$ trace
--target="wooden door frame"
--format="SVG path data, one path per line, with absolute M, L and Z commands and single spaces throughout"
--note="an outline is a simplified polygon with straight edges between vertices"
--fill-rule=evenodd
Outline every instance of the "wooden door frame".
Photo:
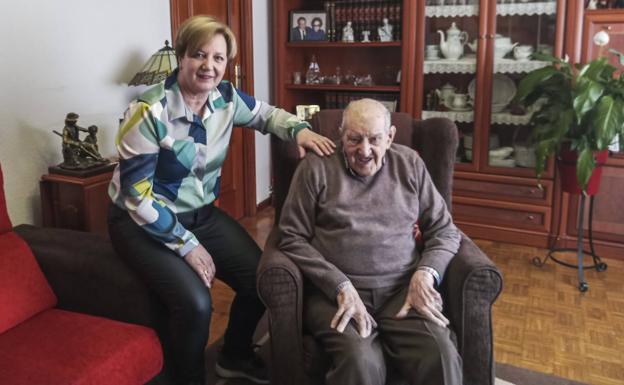
M 253 58 L 253 39 L 252 6 L 250 2 L 244 0 L 240 2 L 240 22 L 242 27 L 240 33 L 238 44 L 239 48 L 238 59 L 241 69 L 241 80 L 242 90 L 251 95 L 254 95 Z M 257 213 L 256 196 L 255 146 L 255 130 L 245 129 L 243 132 L 243 176 L 244 216 L 253 216 Z M 170 4 L 172 39 L 173 45 L 175 45 L 175 37 L 180 24 L 186 19 L 194 14 L 193 9 L 193 0 L 170 0 Z M 230 73 L 234 73 L 233 68 L 231 68 Z M 185 10 L 179 13 L 180 8 Z M 231 23 L 231 19 L 226 22 Z M 228 18 L 232 17 L 231 13 Z

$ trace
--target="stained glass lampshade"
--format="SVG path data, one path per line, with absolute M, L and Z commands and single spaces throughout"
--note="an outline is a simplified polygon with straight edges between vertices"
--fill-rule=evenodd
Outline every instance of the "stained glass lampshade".
M 154 54 L 151 57 L 142 68 L 132 79 L 128 84 L 131 85 L 150 85 L 158 83 L 165 79 L 177 66 L 177 60 L 174 49 L 168 45 L 169 43 L 166 39 L 164 47 L 160 49 Z

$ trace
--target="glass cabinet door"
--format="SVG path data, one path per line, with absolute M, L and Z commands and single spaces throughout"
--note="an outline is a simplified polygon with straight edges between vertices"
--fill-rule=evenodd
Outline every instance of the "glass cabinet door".
M 489 54 L 493 61 L 492 65 L 486 67 L 491 70 L 491 91 L 489 95 L 489 103 L 484 110 L 489 112 L 489 124 L 485 124 L 483 144 L 487 144 L 487 152 L 482 149 L 483 164 L 496 168 L 495 172 L 534 176 L 535 154 L 530 141 L 530 131 L 529 122 L 534 108 L 512 104 L 519 81 L 531 71 L 549 65 L 550 62 L 536 60 L 533 56 L 536 52 L 552 55 L 558 55 L 559 47 L 557 36 L 558 5 L 556 0 L 497 0 L 495 6 L 495 17 L 494 34 L 490 33 Z M 476 91 L 469 86 L 468 94 L 473 96 Z
M 475 83 L 477 71 L 477 52 L 480 21 L 480 11 L 482 0 L 426 0 L 424 10 L 424 51 L 422 63 L 423 82 L 422 87 L 423 93 L 421 111 L 421 118 L 445 117 L 454 121 L 458 127 L 461 146 L 458 150 L 456 161 L 470 168 L 474 167 L 473 146 L 477 148 L 475 137 L 475 101 L 480 91 L 472 88 L 472 95 L 469 87 Z

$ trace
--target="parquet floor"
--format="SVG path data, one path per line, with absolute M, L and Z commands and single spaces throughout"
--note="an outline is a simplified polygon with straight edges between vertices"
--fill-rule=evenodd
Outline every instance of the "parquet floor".
M 546 250 L 495 242 L 476 240 L 477 244 L 485 251 L 501 270 L 504 278 L 504 289 L 493 309 L 495 356 L 497 361 L 594 385 L 624 385 L 624 260 L 605 259 L 609 269 L 599 274 L 592 270 L 585 272 L 590 289 L 587 293 L 578 292 L 576 270 L 549 262 L 540 269 L 531 264 L 532 257 L 545 255 Z M 217 282 L 213 290 L 215 312 L 212 320 L 210 342 L 216 340 L 224 331 L 233 294 L 225 284 Z M 243 219 L 241 223 L 260 245 L 264 244 L 273 223 L 274 211 L 269 208 L 259 213 L 256 217 Z

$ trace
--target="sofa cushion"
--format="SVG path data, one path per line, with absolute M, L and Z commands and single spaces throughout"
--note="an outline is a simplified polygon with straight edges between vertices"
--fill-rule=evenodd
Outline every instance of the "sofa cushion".
M 30 249 L 23 239 L 13 232 L 0 234 L 0 334 L 38 313 L 55 306 L 57 300 L 34 257 Z
M 3 176 L 1 166 L 0 164 L 0 234 L 5 233 L 12 230 L 12 225 L 8 216 L 5 197 L 4 192 Z
M 0 335 L 0 377 L 4 385 L 47 385 L 58 384 L 73 385 L 84 384 L 97 385 L 102 384 L 133 385 L 143 384 L 159 373 L 162 367 L 162 350 L 155 332 L 151 329 L 142 326 L 124 323 L 99 317 L 56 309 L 52 309 L 41 313 L 6 332 Z

